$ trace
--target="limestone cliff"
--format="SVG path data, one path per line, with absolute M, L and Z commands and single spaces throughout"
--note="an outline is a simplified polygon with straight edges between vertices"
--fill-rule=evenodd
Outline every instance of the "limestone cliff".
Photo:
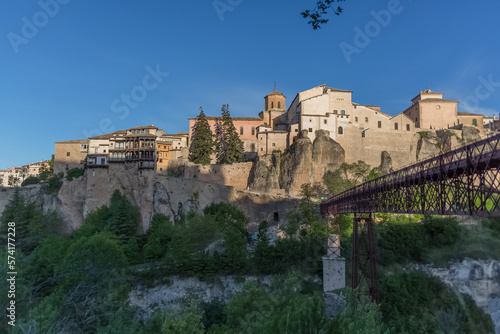
M 300 194 L 300 188 L 302 184 L 309 183 L 323 182 L 322 178 L 326 172 L 337 170 L 345 160 L 345 151 L 337 142 L 330 138 L 329 131 L 325 130 L 318 130 L 316 134 L 316 138 L 312 144 L 309 138 L 307 130 L 303 130 L 298 138 L 290 147 L 289 153 L 284 155 L 280 169 L 279 182 L 280 186 L 288 194 L 292 196 L 296 196 Z
M 249 231 L 256 231 L 258 224 L 263 220 L 273 221 L 277 217 L 283 217 L 296 206 L 296 201 L 285 197 L 254 193 L 227 186 L 207 183 L 195 180 L 158 175 L 153 171 L 139 171 L 137 166 L 125 164 L 111 164 L 108 169 L 88 169 L 83 176 L 70 182 L 65 179 L 61 188 L 56 196 L 44 194 L 40 185 L 27 186 L 20 189 L 25 198 L 45 210 L 56 210 L 61 216 L 65 224 L 64 231 L 68 233 L 80 226 L 88 213 L 103 205 L 109 204 L 110 197 L 116 189 L 123 193 L 131 203 L 140 209 L 141 218 L 140 233 L 146 231 L 154 214 L 161 213 L 167 215 L 173 219 L 193 208 L 201 211 L 204 207 L 212 203 L 225 202 L 235 205 L 250 219 Z M 14 192 L 14 188 L 4 189 L 0 193 L 0 215 Z
M 482 307 L 492 318 L 495 328 L 495 333 L 500 334 L 500 265 L 498 261 L 490 260 L 475 260 L 466 258 L 464 260 L 451 263 L 449 268 L 436 268 L 429 265 L 416 265 L 417 268 L 439 278 L 449 286 L 457 290 L 462 293 L 470 295 L 479 307 Z
M 270 193 L 274 191 L 279 191 L 280 187 L 279 182 L 279 175 L 281 159 L 281 153 L 274 153 L 270 155 L 265 155 L 260 157 L 255 161 L 249 176 L 248 188 L 252 191 L 266 193 Z
M 425 131 L 419 132 L 420 136 L 417 146 L 417 154 L 416 159 L 420 161 L 449 151 L 458 147 L 469 144 L 473 142 L 481 139 L 481 137 L 477 130 L 473 127 L 464 126 L 461 130 L 456 130 L 448 129 L 432 131 Z
M 307 183 L 322 183 L 323 174 L 338 169 L 345 160 L 345 151 L 337 142 L 330 138 L 328 130 L 319 130 L 313 144 L 308 137 L 308 131 L 304 130 L 299 134 L 299 138 L 291 145 L 289 150 L 283 154 L 275 153 L 271 155 L 259 157 L 252 168 L 250 175 L 248 188 L 251 190 L 266 193 L 275 193 L 283 190 L 287 195 L 296 197 L 300 195 L 301 185 Z

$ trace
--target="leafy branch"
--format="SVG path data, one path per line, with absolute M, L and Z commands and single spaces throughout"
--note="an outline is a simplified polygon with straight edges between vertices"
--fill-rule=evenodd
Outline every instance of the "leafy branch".
M 334 2 L 341 2 L 345 0 L 319 0 L 316 5 L 314 9 L 310 10 L 306 10 L 301 13 L 302 16 L 307 19 L 307 18 L 311 19 L 307 23 L 311 24 L 314 30 L 321 28 L 321 25 L 325 24 L 330 20 L 324 18 L 331 10 L 334 15 L 340 15 L 344 9 L 338 5 L 335 9 Z

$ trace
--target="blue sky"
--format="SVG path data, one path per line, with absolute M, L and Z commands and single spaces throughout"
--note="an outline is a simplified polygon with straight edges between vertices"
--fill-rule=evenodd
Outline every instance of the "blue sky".
M 56 141 L 79 139 L 102 132 L 152 124 L 172 133 L 189 130 L 187 118 L 196 116 L 202 105 L 207 115 L 219 115 L 222 104 L 229 103 L 232 116 L 256 116 L 263 108 L 265 95 L 273 90 L 274 81 L 287 98 L 287 107 L 297 93 L 321 84 L 354 91 L 353 101 L 362 104 L 381 105 L 382 111 L 393 115 L 403 111 L 418 92 L 427 88 L 444 93 L 444 98 L 460 100 L 459 109 L 489 115 L 500 112 L 500 19 L 500 2 L 493 0 L 484 0 L 475 4 L 469 1 L 393 0 L 389 1 L 347 0 L 343 3 L 344 14 L 332 16 L 328 24 L 315 32 L 299 12 L 315 6 L 316 0 L 284 1 L 216 0 L 216 5 L 225 6 L 226 11 L 216 10 L 213 0 L 173 1 L 106 0 L 51 0 L 31 1 L 5 0 L 0 3 L 0 170 L 50 158 Z

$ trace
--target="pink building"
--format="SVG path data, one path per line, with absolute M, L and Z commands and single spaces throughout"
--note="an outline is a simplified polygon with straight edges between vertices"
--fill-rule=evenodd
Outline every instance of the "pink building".
M 244 146 L 244 158 L 245 160 L 253 158 L 257 155 L 258 148 L 257 131 L 259 126 L 263 125 L 263 119 L 256 117 L 232 117 L 233 123 L 240 138 L 243 142 Z M 189 133 L 188 148 L 191 143 L 192 136 L 193 132 L 193 128 L 197 118 L 189 118 Z M 212 130 L 212 132 L 215 136 L 215 132 L 216 120 L 220 117 L 213 117 L 207 116 L 206 118 Z

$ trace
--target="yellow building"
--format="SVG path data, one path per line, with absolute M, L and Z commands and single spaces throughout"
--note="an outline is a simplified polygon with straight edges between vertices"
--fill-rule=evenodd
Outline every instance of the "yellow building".
M 168 163 L 171 158 L 172 141 L 162 136 L 157 139 L 156 144 L 157 158 L 156 165 L 156 169 L 157 173 L 162 174 L 166 174 Z

